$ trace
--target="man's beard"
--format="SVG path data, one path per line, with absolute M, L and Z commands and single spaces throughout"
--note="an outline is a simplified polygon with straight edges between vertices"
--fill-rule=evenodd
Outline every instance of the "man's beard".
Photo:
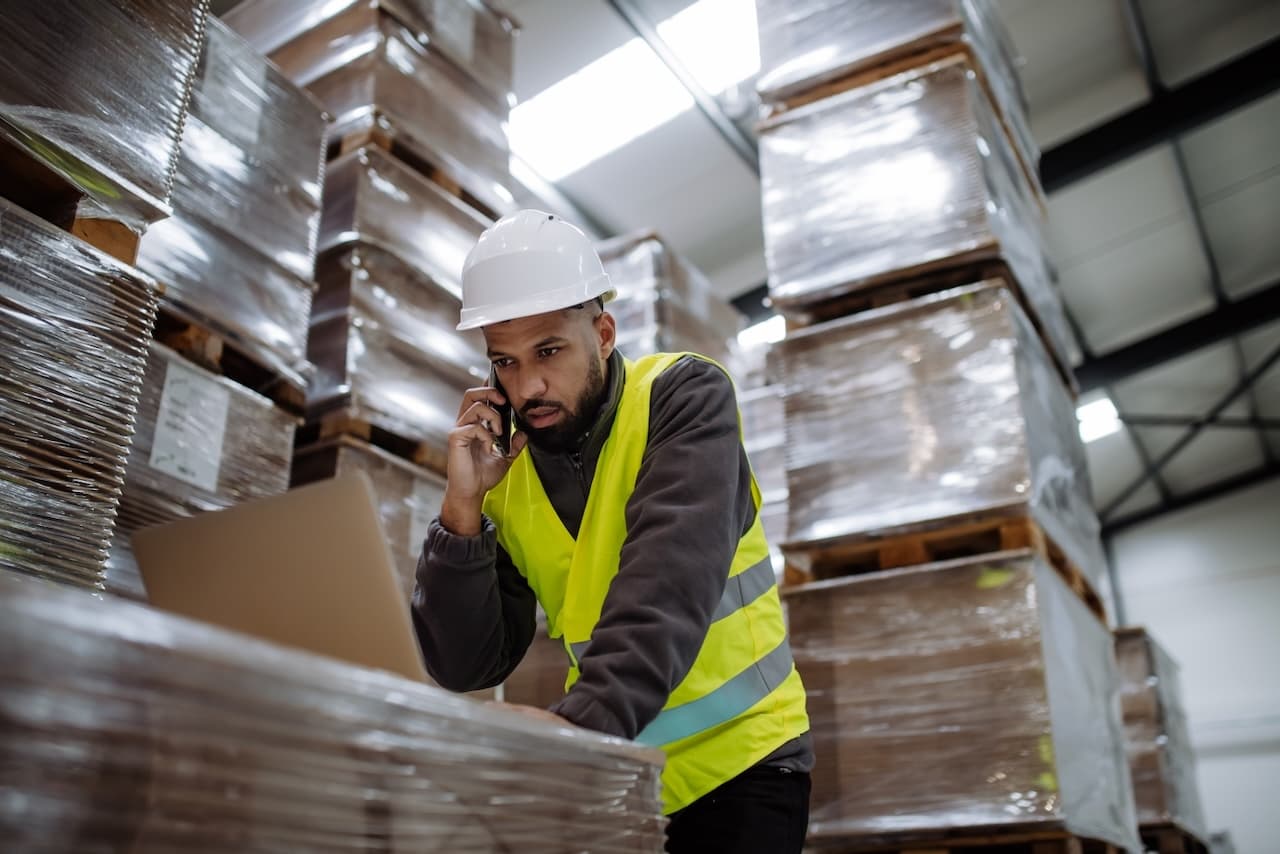
M 532 399 L 525 402 L 522 411 L 545 407 L 556 407 L 564 412 L 561 422 L 542 428 L 531 427 L 521 418 L 517 417 L 519 429 L 526 433 L 529 442 L 540 450 L 551 453 L 563 453 L 576 451 L 595 420 L 606 396 L 606 384 L 601 362 L 598 358 L 592 357 L 589 362 L 586 386 L 573 407 L 568 409 L 558 402 L 544 399 Z

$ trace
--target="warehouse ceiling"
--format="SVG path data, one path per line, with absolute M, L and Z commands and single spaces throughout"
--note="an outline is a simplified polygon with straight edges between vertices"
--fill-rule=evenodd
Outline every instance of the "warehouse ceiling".
M 1023 79 L 1049 197 L 1048 237 L 1064 298 L 1085 352 L 1078 369 L 1097 507 L 1111 530 L 1280 472 L 1280 117 L 1280 4 L 1270 0 L 995 0 L 999 12 L 1024 58 Z M 515 86 L 519 105 L 512 115 L 513 171 L 556 208 L 601 235 L 654 227 L 710 277 L 715 287 L 756 320 L 767 315 L 758 169 L 755 164 L 753 77 L 758 63 L 752 0 L 490 0 L 520 21 Z

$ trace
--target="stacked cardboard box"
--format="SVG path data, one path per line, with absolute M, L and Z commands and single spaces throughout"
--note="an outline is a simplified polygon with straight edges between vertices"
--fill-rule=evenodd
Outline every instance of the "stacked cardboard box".
M 145 600 L 145 590 L 130 544 L 131 535 L 142 528 L 286 491 L 288 485 L 296 418 L 264 397 L 224 377 L 206 371 L 156 342 L 151 343 L 136 418 L 136 430 L 129 456 L 119 515 L 106 572 L 107 589 L 118 594 Z
M 742 326 L 742 317 L 729 303 L 716 295 L 705 276 L 653 232 L 641 232 L 608 240 L 596 247 L 617 296 L 607 307 L 618 323 L 618 348 L 632 358 L 656 352 L 695 352 L 716 360 L 727 367 L 731 366 L 736 350 L 736 337 Z
M 572 733 L 385 673 L 291 650 L 119 600 L 96 601 L 83 591 L 57 590 L 19 578 L 0 578 L 0 730 L 5 733 L 0 790 L 16 794 L 0 802 L 0 831 L 9 849 L 33 852 L 130 850 L 136 852 L 201 851 L 531 851 L 661 852 L 664 839 L 659 797 L 662 753 L 582 731 Z
M 794 643 L 821 746 L 815 778 L 815 836 L 853 849 L 913 839 L 983 837 L 986 830 L 1044 829 L 1136 849 L 1135 819 L 1121 744 L 1115 664 L 1095 592 L 1104 561 L 1074 409 L 1072 338 L 1045 254 L 1037 157 L 1009 43 L 988 5 L 962 0 L 916 3 L 758 0 L 762 66 L 758 87 L 771 114 L 760 127 L 764 225 L 771 300 L 790 318 L 789 335 L 769 352 L 770 372 L 783 386 L 789 579 L 802 582 L 871 570 L 877 574 L 801 588 L 788 597 Z M 1014 542 L 1034 547 L 1034 557 L 989 559 Z M 933 560 L 972 555 L 972 563 L 942 566 Z
M 1208 838 L 1201 805 L 1195 762 L 1181 690 L 1178 665 L 1144 629 L 1127 628 L 1115 631 L 1115 646 L 1122 687 L 1121 694 L 1127 749 L 1139 822 L 1144 829 L 1175 825 L 1201 840 Z
M 323 109 L 222 23 L 212 20 L 196 78 L 189 119 L 184 131 L 173 199 L 174 217 L 152 228 L 142 241 L 138 263 L 166 286 L 165 305 L 179 315 L 213 331 L 301 391 L 312 371 L 305 358 L 320 210 L 326 118 Z
M 548 708 L 564 696 L 569 666 L 569 658 L 562 639 L 549 637 L 545 615 L 539 610 L 537 626 L 534 637 L 528 650 L 518 666 L 502 685 L 503 702 Z
M 5 248 L 0 266 L 0 385 L 3 389 L 0 420 L 0 569 L 37 575 L 90 588 L 102 587 L 104 567 L 131 440 L 157 297 L 154 282 L 68 233 L 0 200 L 0 244 Z
M 1110 633 L 1040 557 L 1025 551 L 827 581 L 784 591 L 797 666 L 806 684 L 818 763 L 814 773 L 811 828 L 813 843 L 885 845 L 907 833 L 922 839 L 972 827 L 1031 833 L 1062 831 L 1139 851 L 1117 706 L 1116 678 Z

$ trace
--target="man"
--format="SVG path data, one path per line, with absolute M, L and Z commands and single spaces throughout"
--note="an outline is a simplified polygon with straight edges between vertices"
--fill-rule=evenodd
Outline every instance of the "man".
M 466 692 L 499 684 L 519 664 L 535 632 L 535 599 L 546 613 L 549 632 L 565 644 L 569 675 L 566 695 L 549 710 L 535 714 L 662 748 L 668 757 L 663 779 L 670 852 L 800 852 L 807 825 L 812 750 L 801 682 L 792 662 L 774 576 L 759 518 L 759 494 L 743 449 L 733 386 L 721 367 L 695 354 L 657 355 L 630 362 L 615 350 L 615 321 L 602 307 L 613 294 L 599 258 L 583 232 L 550 214 L 522 210 L 486 230 L 464 263 L 462 329 L 482 327 L 496 383 L 466 392 L 449 443 L 448 480 L 441 513 L 428 529 L 411 612 L 429 672 L 444 688 Z M 508 406 L 517 427 L 506 455 L 501 452 L 503 408 Z

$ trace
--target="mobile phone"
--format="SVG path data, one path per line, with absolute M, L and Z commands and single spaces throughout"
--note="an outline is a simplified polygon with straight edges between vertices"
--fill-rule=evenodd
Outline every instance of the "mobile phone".
M 499 432 L 495 438 L 494 443 L 501 456 L 506 457 L 510 455 L 510 445 L 513 423 L 513 410 L 506 393 L 498 379 L 495 367 L 491 366 L 489 381 L 489 386 L 499 391 L 507 401 L 503 406 L 493 405 L 499 414 L 501 422 Z

